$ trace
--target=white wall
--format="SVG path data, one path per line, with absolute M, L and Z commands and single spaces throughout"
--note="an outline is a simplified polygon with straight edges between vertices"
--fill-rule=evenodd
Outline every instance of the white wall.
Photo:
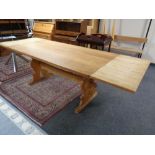
M 149 23 L 149 19 L 116 19 L 115 34 L 125 35 L 129 36 L 138 37 L 145 37 L 146 33 Z M 142 58 L 145 58 L 151 60 L 151 62 L 155 63 L 155 51 L 154 53 L 155 47 L 155 20 L 152 21 L 154 22 L 152 22 L 148 37 L 148 41 L 145 46 L 144 50 L 144 54 L 143 54 Z M 142 49 L 142 44 L 136 43 L 135 44 L 129 43 L 116 43 L 124 47 L 133 47 L 138 49 Z M 106 27 L 107 33 L 109 33 L 110 34 L 112 29 L 113 21 L 112 19 L 107 19 L 106 22 Z M 100 33 L 104 32 L 103 31 L 103 20 L 101 20 L 100 25 Z
M 151 62 L 155 63 L 155 19 L 153 19 L 152 22 L 148 36 L 148 42 L 145 47 L 144 50 L 143 58 L 149 59 Z

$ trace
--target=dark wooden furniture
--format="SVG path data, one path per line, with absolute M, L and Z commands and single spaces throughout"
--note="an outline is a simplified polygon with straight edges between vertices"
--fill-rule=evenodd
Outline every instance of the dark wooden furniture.
M 29 33 L 28 24 L 27 20 L 21 19 L 6 19 L 4 20 L 0 20 L 0 41 L 5 41 L 9 40 L 22 39 L 27 38 Z
M 109 46 L 108 49 L 109 53 L 110 51 L 112 39 L 112 37 L 108 35 L 98 34 L 87 35 L 83 33 L 82 33 L 76 38 L 78 39 L 76 39 L 79 45 L 82 46 L 88 47 L 89 44 L 90 46 L 90 48 L 94 48 L 99 49 L 101 46 L 101 48 L 103 51 L 105 46 Z
M 4 20 L 0 20 L 0 42 L 2 42 L 12 40 L 24 39 L 32 36 L 29 35 L 29 33 L 28 20 L 22 19 L 6 19 Z M 15 53 L 9 50 L 6 50 L 2 48 L 0 48 L 0 56 L 5 55 L 11 54 L 10 55 L 10 56 L 6 62 L 6 66 L 11 60 L 13 63 L 13 69 L 15 73 L 17 70 L 16 56 Z M 28 60 L 24 58 L 24 57 L 20 55 L 20 57 L 27 61 Z
M 29 29 L 29 27 L 28 20 L 22 19 L 1 19 L 0 22 L 0 42 L 8 41 L 11 40 L 24 39 L 32 36 L 29 35 L 30 30 Z M 1 48 L 0 51 L 0 56 L 9 54 L 10 52 L 7 50 Z
M 62 42 L 71 44 L 75 44 L 75 45 L 77 44 L 76 39 L 77 36 L 81 33 L 86 33 L 88 24 L 88 20 L 76 21 L 70 21 L 66 20 L 62 21 L 60 20 L 56 20 L 54 34 L 52 40 Z

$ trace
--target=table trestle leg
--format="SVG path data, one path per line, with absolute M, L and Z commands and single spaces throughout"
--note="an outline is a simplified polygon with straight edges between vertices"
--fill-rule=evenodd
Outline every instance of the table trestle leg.
M 40 81 L 41 79 L 41 65 L 39 61 L 33 59 L 31 62 L 31 66 L 33 69 L 33 78 L 31 82 L 30 81 L 30 85 L 34 84 Z
M 82 111 L 92 100 L 97 94 L 96 88 L 96 84 L 94 80 L 90 79 L 86 79 L 82 82 L 81 87 L 82 94 L 80 98 L 80 102 L 79 106 L 75 109 L 75 112 L 78 113 Z

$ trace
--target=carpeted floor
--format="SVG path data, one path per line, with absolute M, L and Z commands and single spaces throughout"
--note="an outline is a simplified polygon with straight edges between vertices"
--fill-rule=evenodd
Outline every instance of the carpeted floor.
M 92 104 L 88 106 L 86 110 L 79 114 L 74 114 L 74 109 L 79 102 L 79 98 L 75 100 L 70 104 L 62 111 L 56 115 L 50 120 L 42 127 L 48 134 L 69 134 L 67 135 L 76 134 L 80 134 L 84 135 L 93 134 L 97 135 L 126 134 L 155 134 L 155 65 L 151 65 L 148 70 L 145 76 L 143 81 L 140 86 L 138 91 L 134 94 L 118 89 L 106 84 L 98 83 L 98 91 L 99 93 L 97 97 L 93 100 Z
M 75 108 L 79 102 L 79 98 L 78 98 L 68 105 L 62 111 L 58 113 L 42 126 L 42 129 L 49 134 L 55 134 L 53 135 L 59 134 L 63 135 L 64 134 L 75 134 L 80 135 L 80 134 L 84 135 L 91 134 L 101 135 L 114 134 L 155 134 L 155 65 L 151 65 L 148 70 L 137 92 L 134 94 L 127 92 L 109 85 L 101 83 L 98 83 L 98 90 L 99 94 L 92 102 L 83 112 L 79 114 L 75 114 L 74 111 Z
M 0 57 L 0 94 L 4 97 L 25 114 L 35 122 L 40 125 L 42 125 L 46 122 L 55 114 L 61 110 L 74 99 L 80 95 L 81 94 L 79 85 L 75 82 L 58 76 L 51 76 L 50 78 L 42 80 L 42 81 L 33 85 L 29 85 L 29 84 L 32 79 L 32 70 L 30 66 L 30 63 L 26 63 L 24 60 L 19 57 L 17 57 L 18 68 L 17 73 L 13 73 L 12 62 L 12 61 L 7 65 L 5 65 L 6 59 L 7 61 L 8 56 L 4 57 Z
M 12 78 L 14 78 L 18 77 L 22 75 L 24 75 L 28 73 L 32 73 L 32 69 L 30 67 L 30 63 L 26 63 L 24 60 L 17 56 L 16 59 L 17 57 L 17 63 L 18 69 L 16 74 L 14 74 L 13 69 L 12 61 L 9 61 L 8 65 L 5 65 L 5 64 L 7 61 L 9 57 L 10 56 L 3 56 L 5 57 L 0 57 L 0 85 L 3 81 L 4 82 Z

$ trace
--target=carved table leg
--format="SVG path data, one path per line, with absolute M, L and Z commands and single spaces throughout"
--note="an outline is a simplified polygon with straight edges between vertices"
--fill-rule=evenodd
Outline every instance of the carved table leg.
M 86 79 L 82 82 L 81 87 L 82 94 L 80 98 L 80 102 L 79 106 L 75 109 L 75 112 L 78 113 L 82 111 L 92 100 L 97 94 L 96 88 L 96 84 L 94 80 L 90 79 Z
M 43 63 L 42 63 L 38 61 L 33 59 L 31 63 L 31 67 L 33 68 L 34 73 L 33 74 L 33 78 L 31 82 L 30 81 L 30 85 L 34 84 L 38 82 L 43 79 L 51 77 L 53 74 L 48 72 L 48 70 L 42 68 Z
M 33 59 L 31 63 L 31 67 L 33 68 L 34 73 L 33 74 L 33 78 L 31 82 L 30 81 L 30 85 L 31 85 L 41 80 L 41 65 L 39 61 Z
M 42 68 L 41 73 L 42 77 L 47 78 L 48 78 L 54 75 L 54 74 L 45 69 Z

